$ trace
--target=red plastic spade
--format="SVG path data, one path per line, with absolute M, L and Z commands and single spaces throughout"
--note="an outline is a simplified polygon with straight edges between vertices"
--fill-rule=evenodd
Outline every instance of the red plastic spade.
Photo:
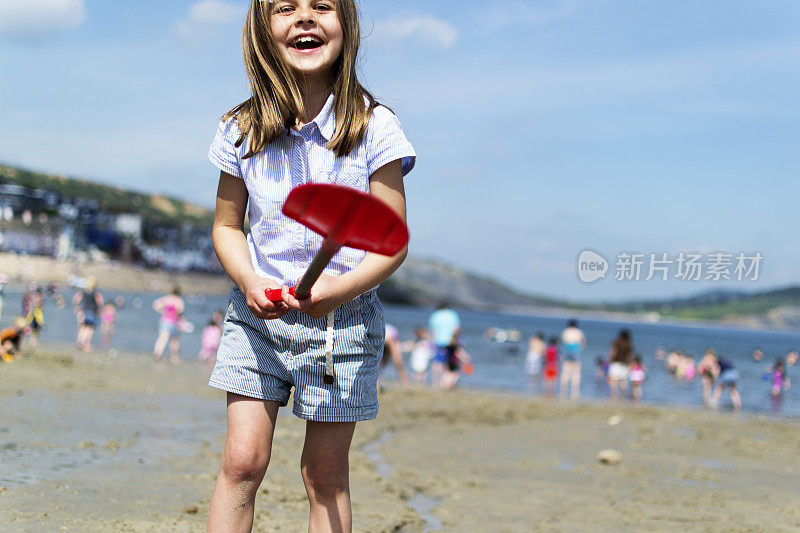
M 389 206 L 371 195 L 346 187 L 328 184 L 309 183 L 293 188 L 281 209 L 285 215 L 308 227 L 325 238 L 320 249 L 314 256 L 308 268 L 296 286 L 290 289 L 290 293 L 301 299 L 309 298 L 312 287 L 332 258 L 342 246 L 346 246 L 389 256 L 395 255 L 408 243 L 409 237 L 407 226 L 399 215 Z M 281 301 L 281 289 L 266 290 L 266 297 L 271 301 Z

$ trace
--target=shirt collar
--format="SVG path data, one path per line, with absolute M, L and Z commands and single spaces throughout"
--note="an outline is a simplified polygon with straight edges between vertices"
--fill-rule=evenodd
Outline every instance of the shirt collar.
M 327 141 L 330 141 L 334 133 L 335 127 L 335 118 L 333 109 L 334 99 L 333 93 L 331 93 L 322 109 L 315 119 L 311 122 L 315 123 L 321 134 Z

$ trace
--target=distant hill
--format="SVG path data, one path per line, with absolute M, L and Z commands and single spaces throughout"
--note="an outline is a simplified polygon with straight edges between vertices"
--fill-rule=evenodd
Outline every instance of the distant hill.
M 410 257 L 391 278 L 382 284 L 380 290 L 381 297 L 387 301 L 400 304 L 432 306 L 444 300 L 457 307 L 490 310 L 510 309 L 539 311 L 543 313 L 566 312 L 581 315 L 627 317 L 649 321 L 665 318 L 695 321 L 709 321 L 756 327 L 781 327 L 800 328 L 800 285 L 754 293 L 735 291 L 708 291 L 691 297 L 663 300 L 641 301 L 612 304 L 584 304 L 523 293 L 488 277 L 475 274 L 441 261 Z
M 455 306 L 471 308 L 490 309 L 513 307 L 554 307 L 565 308 L 572 307 L 570 303 L 540 296 L 525 294 L 488 277 L 475 274 L 440 261 L 409 257 L 393 276 L 381 285 L 380 291 L 381 297 L 391 302 L 413 305 L 435 305 L 444 300 Z
M 137 212 L 149 221 L 178 225 L 187 222 L 210 227 L 213 219 L 213 211 L 167 196 L 142 193 L 102 184 L 82 179 L 36 172 L 10 166 L 0 165 L 0 183 L 14 184 L 34 189 L 41 189 L 53 192 L 65 198 L 78 198 L 96 200 L 103 210 L 110 212 Z

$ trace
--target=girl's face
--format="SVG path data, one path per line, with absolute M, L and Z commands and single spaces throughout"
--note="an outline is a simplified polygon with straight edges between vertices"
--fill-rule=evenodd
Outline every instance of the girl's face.
M 341 54 L 343 46 L 343 31 L 336 10 L 336 2 L 332 0 L 273 0 L 270 18 L 270 28 L 278 50 L 285 61 L 301 76 L 315 76 L 328 75 Z

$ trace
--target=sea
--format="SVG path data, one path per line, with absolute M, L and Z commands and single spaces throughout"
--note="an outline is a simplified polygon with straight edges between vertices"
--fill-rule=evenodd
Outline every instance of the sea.
M 800 348 L 800 330 L 756 330 L 701 324 L 643 323 L 596 319 L 578 319 L 587 341 L 587 348 L 583 354 L 581 399 L 604 401 L 610 396 L 605 380 L 596 378 L 596 358 L 607 356 L 610 345 L 622 327 L 630 330 L 635 350 L 642 358 L 647 370 L 641 403 L 702 409 L 702 389 L 699 378 L 689 382 L 676 380 L 655 357 L 657 349 L 684 351 L 699 360 L 706 348 L 711 348 L 734 363 L 741 374 L 739 387 L 745 411 L 792 417 L 800 417 L 800 366 L 789 367 L 787 376 L 795 382 L 777 401 L 772 398 L 766 372 L 776 359 Z M 540 386 L 529 379 L 523 370 L 528 338 L 542 331 L 547 337 L 559 335 L 566 325 L 566 318 L 456 309 L 461 318 L 465 348 L 472 358 L 476 372 L 461 377 L 457 386 L 467 389 L 482 389 L 530 396 L 542 393 Z M 160 294 L 128 291 L 102 291 L 106 300 L 121 298 L 125 303 L 117 312 L 116 331 L 110 345 L 111 353 L 151 353 L 157 333 L 159 316 L 151 307 Z M 186 319 L 195 326 L 194 332 L 182 334 L 180 353 L 182 359 L 188 362 L 197 360 L 202 332 L 215 310 L 227 308 L 228 296 L 186 295 Z M 44 310 L 45 324 L 40 337 L 44 343 L 74 344 L 77 321 L 71 305 L 74 290 L 61 290 L 66 305 L 61 309 L 53 298 L 48 298 Z M 385 320 L 397 328 L 403 340 L 412 340 L 415 328 L 425 325 L 433 309 L 385 305 Z M 7 287 L 0 323 L 5 326 L 21 311 L 22 287 Z M 520 341 L 497 342 L 485 336 L 488 328 L 520 331 Z M 395 369 L 389 364 L 384 372 L 384 380 L 396 380 Z M 720 409 L 731 409 L 730 398 L 724 392 Z M 757 348 L 765 354 L 761 362 L 755 362 L 751 356 Z M 95 332 L 94 345 L 98 350 L 101 342 L 99 329 Z

